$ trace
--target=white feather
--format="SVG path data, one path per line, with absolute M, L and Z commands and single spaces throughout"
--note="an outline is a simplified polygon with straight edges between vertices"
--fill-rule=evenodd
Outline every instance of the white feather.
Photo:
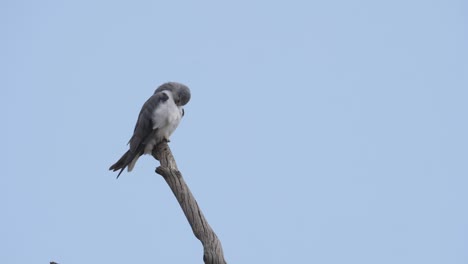
M 166 90 L 161 92 L 165 93 L 169 98 L 165 101 L 158 105 L 154 110 L 152 117 L 153 125 L 153 129 L 158 129 L 155 137 L 148 142 L 145 148 L 144 153 L 149 155 L 152 151 L 154 146 L 158 143 L 163 140 L 168 140 L 179 124 L 181 120 L 183 111 L 182 108 L 176 105 L 171 92 Z

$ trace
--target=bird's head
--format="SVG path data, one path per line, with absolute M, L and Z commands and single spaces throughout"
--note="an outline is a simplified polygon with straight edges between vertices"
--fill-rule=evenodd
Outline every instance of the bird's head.
M 191 94 L 189 88 L 185 85 L 180 83 L 174 82 L 169 82 L 163 84 L 156 89 L 155 93 L 161 92 L 162 91 L 167 90 L 171 92 L 175 103 L 179 106 L 182 106 L 188 103 L 191 97 Z

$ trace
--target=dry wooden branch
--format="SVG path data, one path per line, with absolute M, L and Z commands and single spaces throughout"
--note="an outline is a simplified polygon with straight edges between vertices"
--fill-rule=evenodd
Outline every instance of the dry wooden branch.
M 204 254 L 203 259 L 205 264 L 226 264 L 223 253 L 221 243 L 217 236 L 208 223 L 186 183 L 177 167 L 177 165 L 169 147 L 166 142 L 162 142 L 154 150 L 152 154 L 154 158 L 160 161 L 161 165 L 155 171 L 163 177 L 176 197 L 188 221 L 192 228 L 194 234 L 201 242 L 204 248 Z

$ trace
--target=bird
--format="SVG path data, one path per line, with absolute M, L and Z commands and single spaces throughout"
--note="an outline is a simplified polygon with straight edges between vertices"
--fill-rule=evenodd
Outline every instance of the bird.
M 163 141 L 169 142 L 171 134 L 175 131 L 185 113 L 183 107 L 190 101 L 191 95 L 190 90 L 186 85 L 176 82 L 168 82 L 159 86 L 154 93 L 143 105 L 140 111 L 134 130 L 133 134 L 128 143 L 129 149 L 118 161 L 108 169 L 114 171 L 120 170 L 117 176 L 117 179 L 126 167 L 129 173 L 134 167 L 140 156 L 144 154 L 151 154 L 154 147 Z

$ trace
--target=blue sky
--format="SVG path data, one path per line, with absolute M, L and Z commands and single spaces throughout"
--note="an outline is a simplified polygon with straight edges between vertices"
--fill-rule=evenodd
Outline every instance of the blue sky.
M 466 120 L 468 109 L 468 7 L 465 1 L 173 1 L 85 1 L 0 1 L 0 8 L 0 74 L 3 151 L 0 155 L 4 169 L 0 187 L 0 263 L 47 263 L 52 260 L 63 264 L 86 263 L 202 263 L 202 246 L 194 236 L 174 197 L 163 179 L 154 173 L 157 162 L 148 156 L 142 157 L 132 173 L 123 173 L 119 180 L 108 169 L 126 150 L 140 107 L 159 85 L 167 81 L 183 82 L 192 89 L 192 98 L 185 110 L 185 116 L 170 144 L 180 169 L 210 223 L 222 241 L 228 263 L 468 263 L 468 257 L 468 177 L 468 126 Z

